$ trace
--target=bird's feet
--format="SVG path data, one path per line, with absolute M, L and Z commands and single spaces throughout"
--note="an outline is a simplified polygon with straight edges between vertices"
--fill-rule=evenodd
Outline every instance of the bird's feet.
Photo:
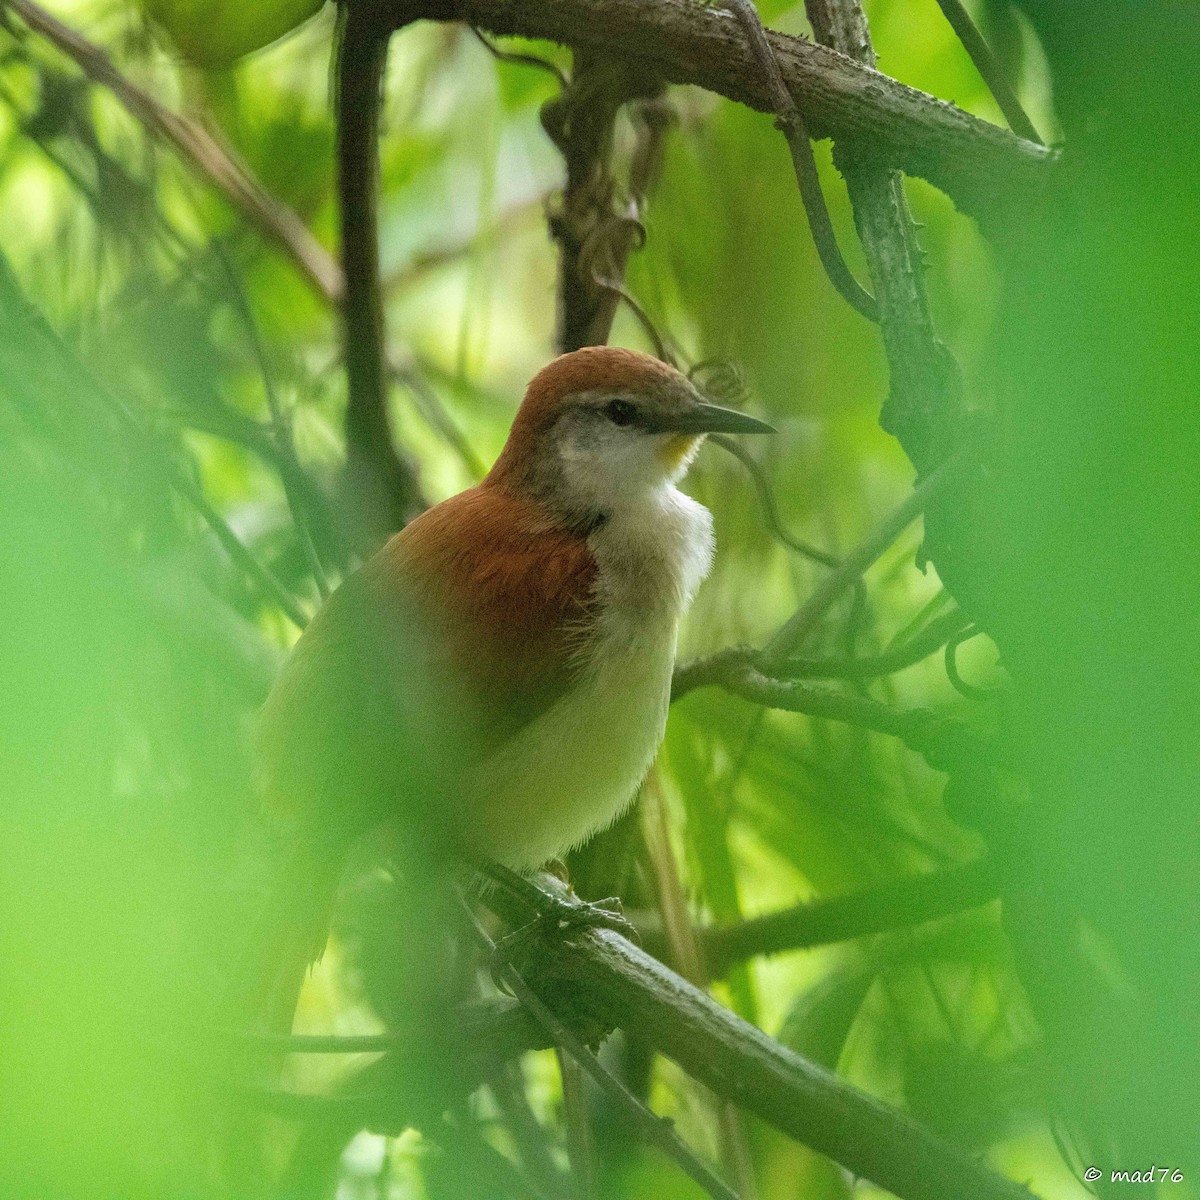
M 503 968 L 520 957 L 520 950 L 536 939 L 569 937 L 577 932 L 600 928 L 610 929 L 635 942 L 640 941 L 636 928 L 624 917 L 620 899 L 614 896 L 592 902 L 582 900 L 567 889 L 565 894 L 558 894 L 504 868 L 492 865 L 485 872 L 504 889 L 528 902 L 537 915 L 499 940 L 492 954 L 492 975 L 498 979 L 503 973 Z

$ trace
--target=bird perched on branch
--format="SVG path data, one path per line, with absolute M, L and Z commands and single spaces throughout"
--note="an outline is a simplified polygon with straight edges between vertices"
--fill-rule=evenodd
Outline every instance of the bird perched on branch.
M 498 461 L 480 484 L 427 511 L 394 537 L 332 596 L 301 637 L 262 713 L 260 751 L 271 804 L 291 821 L 297 848 L 280 901 L 277 951 L 287 960 L 283 993 L 293 1002 L 308 963 L 322 951 L 334 893 L 351 846 L 373 827 L 385 826 L 425 862 L 496 862 L 518 870 L 538 867 L 611 823 L 629 805 L 659 746 L 666 719 L 678 624 L 710 566 L 713 527 L 707 510 L 675 488 L 707 432 L 768 433 L 771 426 L 736 411 L 708 404 L 684 375 L 656 359 L 626 350 L 595 346 L 558 357 L 532 380 Z

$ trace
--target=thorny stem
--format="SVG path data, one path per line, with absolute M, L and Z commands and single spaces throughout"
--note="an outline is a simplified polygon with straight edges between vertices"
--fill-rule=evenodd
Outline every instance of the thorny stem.
M 856 135 L 837 138 L 833 158 L 845 178 L 859 235 L 879 306 L 881 332 L 889 368 L 889 393 L 880 417 L 880 426 L 897 437 L 920 476 L 938 466 L 958 443 L 962 412 L 962 381 L 956 361 L 936 336 L 925 288 L 923 260 L 900 175 L 884 163 Z M 859 0 L 806 0 L 806 9 L 817 40 L 871 69 L 876 64 L 868 26 Z

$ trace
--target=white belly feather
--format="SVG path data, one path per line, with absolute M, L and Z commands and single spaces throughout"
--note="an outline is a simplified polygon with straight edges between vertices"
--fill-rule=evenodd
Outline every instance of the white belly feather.
M 664 733 L 679 622 L 709 568 L 712 554 L 712 521 L 707 509 L 668 485 L 613 515 L 588 541 L 597 562 L 596 600 L 602 616 L 581 677 L 571 691 L 484 763 L 473 810 L 479 828 L 463 834 L 495 859 L 515 868 L 535 867 L 577 845 L 612 822 L 628 807 L 653 760 Z

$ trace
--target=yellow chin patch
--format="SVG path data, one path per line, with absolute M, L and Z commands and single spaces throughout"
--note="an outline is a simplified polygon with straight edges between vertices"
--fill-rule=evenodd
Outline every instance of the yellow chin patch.
M 657 451 L 659 460 L 667 471 L 672 472 L 685 465 L 698 448 L 703 436 L 684 434 L 678 434 L 665 439 Z

